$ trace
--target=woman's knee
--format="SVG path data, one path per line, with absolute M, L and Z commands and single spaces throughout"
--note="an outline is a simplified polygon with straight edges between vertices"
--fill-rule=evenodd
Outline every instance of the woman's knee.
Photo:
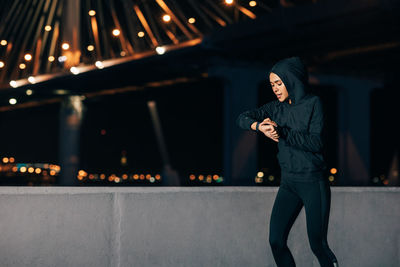
M 286 241 L 284 239 L 274 235 L 270 235 L 269 239 L 269 243 L 270 245 L 273 250 L 280 250 L 286 247 Z

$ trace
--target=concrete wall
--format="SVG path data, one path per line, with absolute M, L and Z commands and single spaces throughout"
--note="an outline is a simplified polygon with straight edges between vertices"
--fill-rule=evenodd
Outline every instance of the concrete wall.
M 200 266 L 275 266 L 268 241 L 269 217 L 278 187 L 131 187 L 127 188 L 115 187 L 0 187 L 0 266 Z M 328 242 L 338 259 L 341 267 L 389 267 L 400 266 L 400 188 L 388 187 L 332 187 L 332 202 L 328 235 Z M 304 207 L 290 232 L 288 243 L 299 267 L 319 266 L 309 246 L 306 231 Z

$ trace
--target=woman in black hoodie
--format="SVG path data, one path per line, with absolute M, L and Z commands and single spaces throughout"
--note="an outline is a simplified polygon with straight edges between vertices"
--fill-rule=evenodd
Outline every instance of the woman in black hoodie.
M 279 267 L 295 266 L 295 262 L 287 244 L 288 234 L 303 205 L 305 208 L 308 238 L 310 246 L 322 267 L 338 266 L 337 259 L 329 247 L 327 240 L 327 233 L 330 208 L 331 192 L 329 183 L 326 179 L 324 174 L 327 167 L 322 153 L 325 141 L 323 137 L 324 123 L 325 118 L 322 103 L 319 97 L 308 92 L 308 73 L 303 63 L 298 56 L 280 60 L 272 68 L 269 74 L 271 86 L 278 99 L 267 103 L 258 108 L 246 111 L 240 114 L 236 121 L 237 125 L 243 129 L 261 132 L 266 136 L 278 143 L 278 159 L 281 169 L 281 182 L 276 196 L 271 214 L 270 223 L 269 241 L 275 261 Z

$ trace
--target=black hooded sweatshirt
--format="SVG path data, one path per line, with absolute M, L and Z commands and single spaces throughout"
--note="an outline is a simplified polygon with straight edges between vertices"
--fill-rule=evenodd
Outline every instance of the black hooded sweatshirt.
M 299 57 L 291 57 L 280 60 L 272 67 L 271 71 L 279 76 L 287 89 L 289 95 L 288 99 L 283 102 L 276 100 L 269 102 L 258 108 L 241 113 L 236 120 L 236 124 L 242 129 L 251 130 L 251 126 L 255 121 L 262 122 L 264 119 L 269 118 L 277 123 L 277 129 L 279 136 L 278 147 L 279 151 L 277 155 L 281 169 L 282 179 L 288 179 L 302 181 L 312 181 L 324 179 L 323 174 L 327 167 L 323 156 L 324 144 L 323 132 L 325 117 L 322 104 L 320 97 L 310 93 L 308 83 L 308 74 L 306 69 Z M 287 101 L 291 98 L 291 104 Z

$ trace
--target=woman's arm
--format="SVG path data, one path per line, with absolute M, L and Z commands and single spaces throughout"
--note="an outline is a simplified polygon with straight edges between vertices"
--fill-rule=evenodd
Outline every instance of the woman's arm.
M 236 124 L 241 128 L 247 130 L 255 130 L 251 128 L 251 127 L 254 122 L 262 122 L 266 117 L 271 118 L 272 112 L 272 106 L 274 102 L 275 101 L 271 101 L 258 108 L 257 108 L 250 110 L 244 112 L 239 115 L 236 120 Z
M 288 145 L 293 146 L 306 151 L 315 152 L 321 152 L 323 148 L 323 143 L 322 133 L 324 126 L 325 115 L 323 109 L 322 102 L 318 96 L 318 100 L 314 104 L 313 111 L 309 127 L 309 131 L 299 131 L 291 129 L 287 127 L 282 127 L 278 126 L 277 129 L 280 138 L 284 139 Z

